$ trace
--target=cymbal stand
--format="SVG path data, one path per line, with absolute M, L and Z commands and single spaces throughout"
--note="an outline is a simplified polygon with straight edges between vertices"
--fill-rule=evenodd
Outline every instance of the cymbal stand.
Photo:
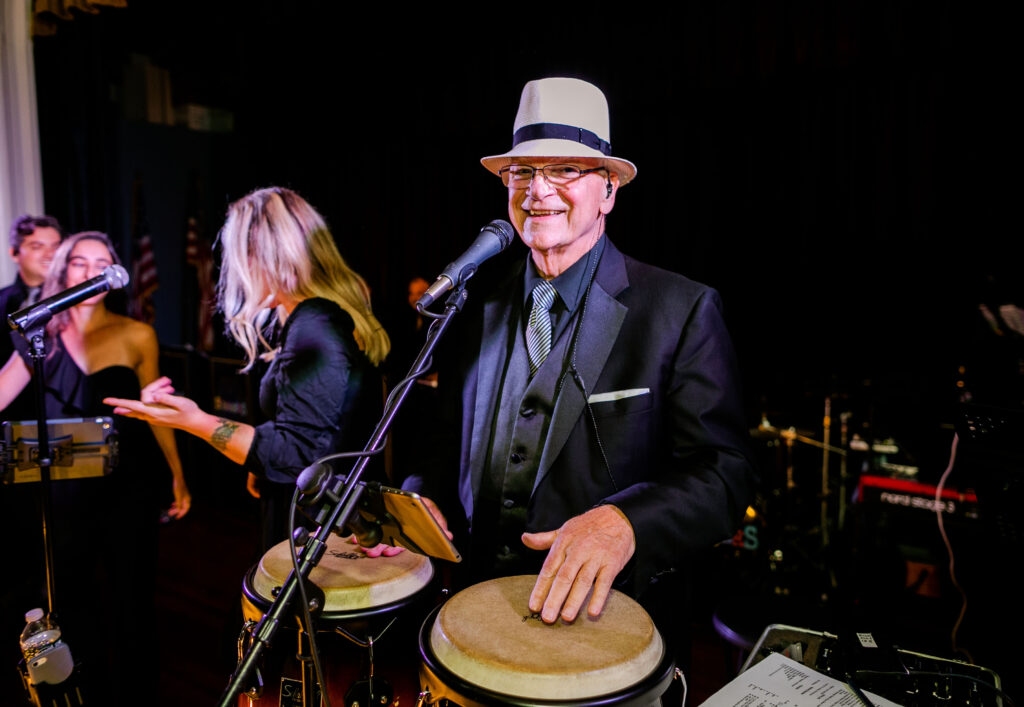
M 848 481 L 848 473 L 847 458 L 845 454 L 840 456 L 840 467 L 838 497 L 837 528 L 841 533 L 845 527 L 846 503 L 846 485 Z M 841 446 L 844 450 L 848 448 L 849 440 L 849 420 L 852 414 L 848 411 L 840 413 L 840 442 Z
M 785 438 L 786 452 L 786 485 L 787 495 L 795 489 L 796 485 L 794 477 L 794 460 L 793 450 L 795 436 L 781 435 Z
M 829 544 L 828 513 L 829 487 L 829 458 L 831 422 L 831 400 L 827 395 L 824 402 L 822 459 L 821 492 L 821 511 L 820 516 L 821 538 L 822 547 L 827 548 Z
M 792 449 L 794 440 L 823 450 L 823 476 L 822 515 L 822 525 L 823 545 L 827 545 L 827 532 L 824 526 L 827 521 L 827 508 L 828 460 L 830 454 L 835 454 L 842 458 L 846 458 L 846 450 L 832 446 L 828 443 L 829 435 L 827 426 L 825 432 L 825 443 L 800 434 L 793 427 L 779 430 L 778 435 L 786 441 L 789 460 L 787 468 L 787 487 L 792 479 Z M 826 420 L 829 409 L 826 405 Z

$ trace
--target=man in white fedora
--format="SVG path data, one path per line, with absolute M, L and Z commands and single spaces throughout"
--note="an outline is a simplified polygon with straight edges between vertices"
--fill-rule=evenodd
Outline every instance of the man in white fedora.
M 460 503 L 469 529 L 467 560 L 476 578 L 539 572 L 529 605 L 546 622 L 574 620 L 585 605 L 590 616 L 598 616 L 613 585 L 642 601 L 653 585 L 686 573 L 686 558 L 734 535 L 755 485 L 732 345 L 724 325 L 718 293 L 708 287 L 622 255 L 606 234 L 606 222 L 621 188 L 638 174 L 634 163 L 612 155 L 607 102 L 598 87 L 573 78 L 545 78 L 525 85 L 514 125 L 513 149 L 481 160 L 507 186 L 509 218 L 530 252 L 506 273 L 485 278 L 495 287 L 462 315 L 473 332 L 461 370 L 461 434 L 457 490 L 446 470 L 414 476 L 407 485 L 435 499 L 456 524 Z

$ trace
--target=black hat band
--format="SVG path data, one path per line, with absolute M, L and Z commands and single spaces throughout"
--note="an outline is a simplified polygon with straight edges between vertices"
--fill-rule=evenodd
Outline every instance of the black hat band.
M 607 156 L 611 156 L 611 146 L 609 142 L 603 140 L 596 134 L 586 129 L 567 125 L 552 123 L 537 123 L 521 127 L 515 132 L 513 138 L 513 147 L 525 141 L 544 139 L 559 139 L 577 142 L 598 151 Z

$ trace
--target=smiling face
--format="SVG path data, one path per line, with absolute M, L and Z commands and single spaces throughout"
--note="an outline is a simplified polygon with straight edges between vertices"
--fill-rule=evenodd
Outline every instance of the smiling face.
M 29 235 L 24 237 L 16 254 L 12 252 L 11 258 L 18 264 L 20 276 L 25 283 L 31 287 L 35 287 L 42 284 L 57 249 L 61 242 L 61 234 L 53 227 L 38 227 Z
M 557 276 L 590 250 L 603 233 L 605 216 L 613 209 L 618 183 L 618 176 L 609 172 L 607 181 L 604 171 L 592 172 L 564 185 L 553 185 L 538 171 L 525 189 L 509 188 L 509 216 L 522 240 L 532 251 L 534 262 L 543 275 L 551 277 Z M 586 169 L 601 166 L 598 160 L 578 158 L 519 159 L 516 164 L 538 168 L 550 164 L 570 164 Z M 607 187 L 609 182 L 613 186 L 609 195 Z
M 106 245 L 101 241 L 90 238 L 84 238 L 76 243 L 69 254 L 64 285 L 69 288 L 102 274 L 105 268 L 111 265 L 114 261 Z M 107 296 L 105 292 L 84 301 L 83 304 L 95 304 Z

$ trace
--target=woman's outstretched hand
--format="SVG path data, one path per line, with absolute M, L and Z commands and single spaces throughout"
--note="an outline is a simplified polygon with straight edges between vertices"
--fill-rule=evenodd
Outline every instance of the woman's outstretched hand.
M 161 376 L 150 383 L 143 388 L 140 394 L 140 400 L 145 403 L 153 403 L 155 395 L 163 393 L 166 394 L 171 394 L 175 392 L 170 378 L 166 376 Z
M 103 402 L 114 407 L 113 413 L 123 416 L 142 420 L 154 425 L 190 431 L 195 428 L 199 417 L 205 415 L 194 401 L 186 397 L 173 395 L 156 385 L 162 380 L 160 378 L 144 388 L 140 400 L 135 400 L 116 398 L 105 398 Z M 169 379 L 165 385 L 169 388 Z

